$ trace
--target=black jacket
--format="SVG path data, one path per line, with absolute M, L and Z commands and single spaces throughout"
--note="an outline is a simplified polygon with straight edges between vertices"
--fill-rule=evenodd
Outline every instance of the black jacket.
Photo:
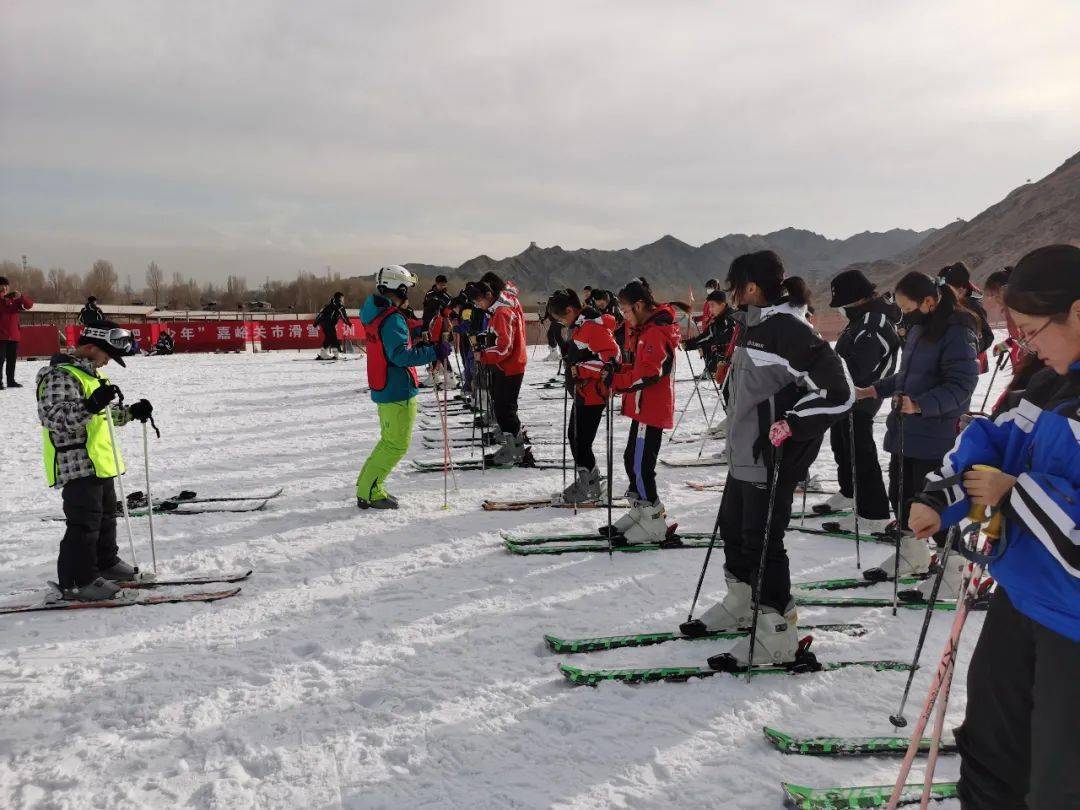
M 712 319 L 707 330 L 695 337 L 687 339 L 685 344 L 688 349 L 703 349 L 707 359 L 711 361 L 719 355 L 721 356 L 730 342 L 737 323 L 726 313 L 724 315 Z
M 85 326 L 106 319 L 103 312 L 95 303 L 87 303 L 82 309 L 78 316 L 79 323 Z
M 844 308 L 849 321 L 836 341 L 835 350 L 844 362 L 856 387 L 865 388 L 894 373 L 901 344 L 897 331 L 901 313 L 897 306 L 879 296 L 860 306 Z M 881 405 L 881 400 L 870 398 L 857 401 L 854 409 L 868 413 L 876 413 Z
M 448 292 L 444 290 L 440 291 L 433 285 L 425 295 L 423 301 L 422 320 L 424 329 L 427 329 L 434 317 L 446 307 L 450 306 L 452 299 Z
M 979 331 L 977 348 L 979 354 L 988 351 L 994 342 L 994 335 L 989 323 L 987 314 L 981 302 L 983 293 L 973 292 L 964 298 L 962 305 L 979 319 Z
M 322 309 L 317 316 L 314 323 L 323 326 L 329 330 L 334 329 L 339 321 L 343 321 L 346 323 L 351 323 L 344 304 L 331 299 Z

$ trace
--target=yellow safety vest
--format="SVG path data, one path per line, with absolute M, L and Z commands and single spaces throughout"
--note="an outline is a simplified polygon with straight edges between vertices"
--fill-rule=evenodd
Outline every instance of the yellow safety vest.
M 84 447 L 94 468 L 96 477 L 101 478 L 112 478 L 126 471 L 118 447 L 115 457 L 105 410 L 93 415 L 86 425 L 87 438 L 85 443 L 56 446 L 48 429 L 43 427 L 42 431 L 45 469 L 47 482 L 51 488 L 56 485 L 59 453 L 67 450 Z M 84 399 L 88 397 L 103 384 L 108 384 L 108 379 L 92 375 L 75 365 L 65 364 L 56 367 L 71 375 L 79 382 Z M 116 467 L 119 458 L 119 471 Z

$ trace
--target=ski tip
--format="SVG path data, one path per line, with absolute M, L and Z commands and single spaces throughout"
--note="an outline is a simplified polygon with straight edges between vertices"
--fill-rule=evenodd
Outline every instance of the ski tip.
M 564 639 L 550 634 L 545 634 L 544 641 L 549 650 L 553 652 L 559 652 L 564 651 L 567 645 Z
M 789 735 L 767 726 L 763 726 L 763 731 L 764 737 L 772 744 L 780 750 L 784 752 L 789 752 L 792 748 L 793 738 Z
M 577 685 L 595 685 L 594 681 L 587 677 L 586 673 L 580 668 L 565 664 L 559 664 L 558 668 L 563 677 L 572 684 Z

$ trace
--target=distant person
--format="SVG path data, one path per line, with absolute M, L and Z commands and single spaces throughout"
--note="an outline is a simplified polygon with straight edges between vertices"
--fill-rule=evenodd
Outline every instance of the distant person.
M 33 308 L 33 301 L 24 294 L 10 289 L 10 281 L 5 277 L 0 277 L 0 390 L 5 388 L 4 367 L 6 363 L 6 388 L 19 388 L 23 386 L 14 380 L 18 345 L 20 338 L 19 312 Z
M 986 311 L 982 305 L 983 292 L 971 282 L 969 270 L 963 262 L 958 262 L 940 269 L 936 282 L 940 285 L 947 285 L 951 288 L 959 303 L 976 317 L 978 321 L 977 344 L 980 374 L 988 369 L 986 354 L 993 344 L 994 337 Z
M 423 329 L 427 330 L 435 317 L 443 313 L 445 309 L 451 305 L 452 298 L 447 290 L 448 282 L 446 275 L 439 274 L 435 278 L 433 285 L 423 297 L 422 320 Z
M 105 320 L 105 316 L 103 312 L 97 305 L 97 301 L 96 297 L 91 295 L 87 299 L 86 303 L 80 311 L 78 315 L 78 322 L 84 326 L 100 321 Z
M 161 332 L 149 354 L 160 356 L 173 354 L 175 350 L 175 343 L 171 332 L 166 330 Z
M 317 358 L 321 360 L 336 360 L 341 349 L 341 345 L 337 333 L 337 323 L 342 322 L 352 325 L 344 304 L 344 292 L 336 292 L 329 302 L 322 309 L 316 317 L 314 323 L 322 329 L 324 337 L 321 351 Z

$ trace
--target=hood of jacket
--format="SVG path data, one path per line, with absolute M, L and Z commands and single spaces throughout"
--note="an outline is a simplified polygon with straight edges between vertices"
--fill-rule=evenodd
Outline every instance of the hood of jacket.
M 360 318 L 361 322 L 366 325 L 371 323 L 384 311 L 394 306 L 388 298 L 373 292 L 364 302 L 361 309 Z

